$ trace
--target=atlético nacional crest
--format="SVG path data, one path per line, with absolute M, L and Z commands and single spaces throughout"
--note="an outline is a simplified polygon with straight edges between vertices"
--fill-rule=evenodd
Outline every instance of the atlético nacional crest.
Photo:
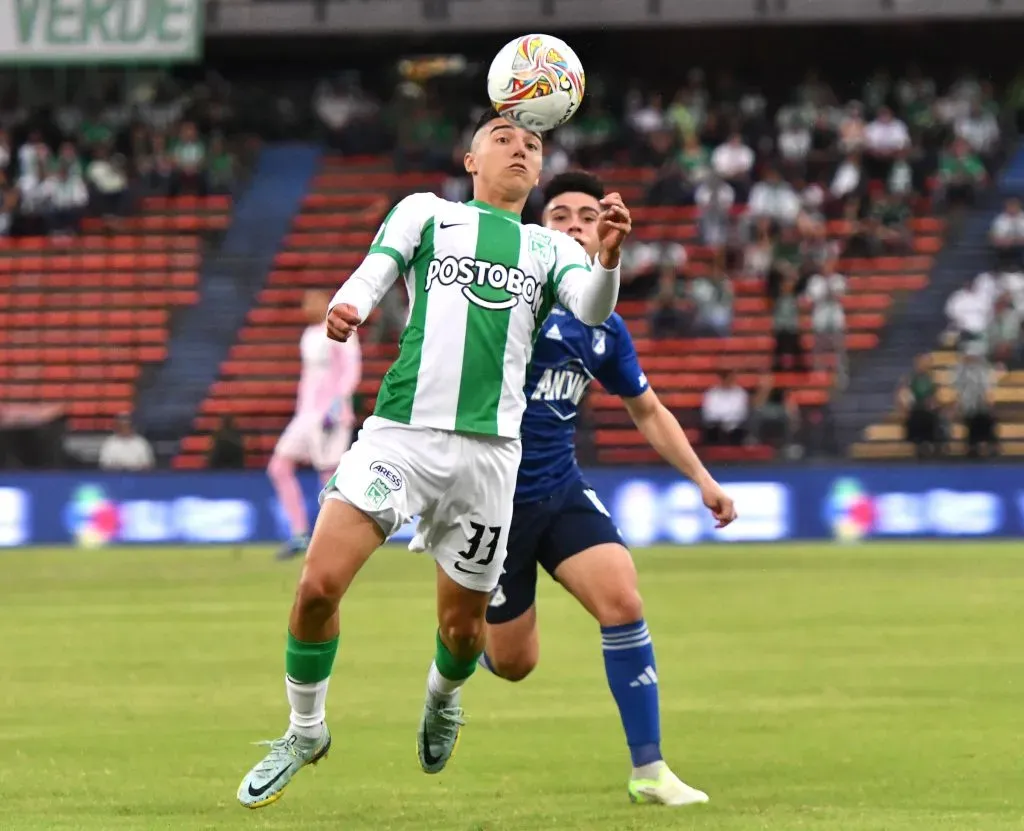
M 554 258 L 554 250 L 551 238 L 546 234 L 538 230 L 531 229 L 528 236 L 529 244 L 529 251 L 531 255 L 536 255 L 541 259 L 545 266 L 549 266 Z
M 593 331 L 592 350 L 597 355 L 604 355 L 606 348 L 606 334 L 603 330 L 597 329 Z

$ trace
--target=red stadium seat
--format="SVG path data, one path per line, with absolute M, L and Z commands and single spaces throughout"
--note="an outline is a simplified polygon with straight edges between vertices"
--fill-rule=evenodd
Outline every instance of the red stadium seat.
M 167 214 L 154 232 L 147 232 L 147 215 L 128 218 L 116 233 L 110 233 L 103 219 L 87 220 L 85 234 L 69 239 L 49 238 L 0 239 L 0 379 L 18 382 L 2 393 L 68 403 L 71 429 L 110 430 L 113 415 L 130 407 L 141 365 L 165 360 L 170 307 L 197 303 L 198 269 L 204 242 L 194 233 L 181 233 L 163 226 L 174 225 L 173 214 L 186 210 L 203 214 L 202 227 L 223 225 L 230 210 L 230 199 L 216 197 L 208 199 L 184 198 L 144 204 L 144 210 L 159 209 Z

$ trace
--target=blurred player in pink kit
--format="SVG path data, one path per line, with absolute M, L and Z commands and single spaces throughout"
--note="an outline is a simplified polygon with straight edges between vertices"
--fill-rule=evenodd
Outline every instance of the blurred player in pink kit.
M 304 499 L 296 474 L 296 464 L 309 464 L 318 471 L 322 482 L 326 482 L 337 466 L 341 456 L 349 447 L 354 420 L 352 399 L 361 378 L 361 355 L 358 340 L 353 337 L 343 344 L 327 339 L 325 324 L 329 298 L 324 292 L 307 291 L 303 300 L 303 309 L 309 323 L 302 336 L 300 344 L 302 366 L 295 414 L 278 441 L 268 468 L 268 473 L 289 523 L 292 537 L 277 553 L 278 559 L 287 559 L 305 553 L 309 539 L 309 520 Z

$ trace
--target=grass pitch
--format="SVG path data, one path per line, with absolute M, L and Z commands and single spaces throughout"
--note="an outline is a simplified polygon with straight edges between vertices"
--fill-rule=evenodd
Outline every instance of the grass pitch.
M 549 829 L 689 829 L 725 831 L 1000 831 L 1024 828 L 1024 613 L 1024 544 L 756 546 L 644 550 L 636 554 L 659 661 L 666 754 L 680 776 L 711 794 L 711 805 L 685 809 L 630 806 L 625 791 L 628 761 L 612 700 L 605 686 L 596 627 L 558 588 L 541 581 L 542 667 L 526 682 L 513 686 L 478 672 L 464 696 L 470 722 L 450 768 L 436 778 L 420 773 L 415 756 L 415 734 L 433 642 L 432 563 L 391 550 L 374 558 L 344 606 L 342 641 L 328 705 L 335 746 L 327 762 L 298 774 L 281 802 L 253 813 L 238 806 L 233 795 L 242 775 L 262 754 L 250 741 L 279 736 L 287 722 L 282 680 L 284 628 L 299 564 L 275 564 L 264 549 L 31 550 L 0 553 L 0 828 L 6 831 L 160 829 L 401 829 L 405 831 L 538 831 Z

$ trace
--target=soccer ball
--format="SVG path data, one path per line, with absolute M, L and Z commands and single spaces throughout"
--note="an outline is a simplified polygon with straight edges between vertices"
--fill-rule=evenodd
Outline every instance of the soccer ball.
M 572 49 L 560 39 L 545 34 L 529 34 L 517 38 L 505 45 L 495 57 L 489 69 L 487 82 L 489 98 L 497 112 L 518 126 L 537 132 L 548 131 L 568 121 L 580 106 L 585 91 L 585 76 L 581 62 Z

